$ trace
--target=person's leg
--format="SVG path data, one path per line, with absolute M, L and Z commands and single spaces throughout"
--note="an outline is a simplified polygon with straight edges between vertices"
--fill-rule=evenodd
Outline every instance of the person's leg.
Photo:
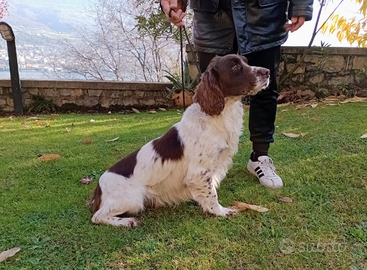
M 216 55 L 217 54 L 211 53 L 207 53 L 199 51 L 197 52 L 199 65 L 201 73 L 203 73 L 206 69 L 208 66 L 210 62 Z M 231 53 L 237 54 L 238 52 L 238 48 L 237 39 L 235 38 L 233 42 L 233 50 Z M 222 54 L 221 56 L 223 56 Z
M 273 136 L 274 132 L 274 127 L 277 105 L 277 87 L 276 76 L 280 61 L 280 46 L 247 55 L 246 56 L 251 66 L 258 66 L 268 68 L 270 71 L 270 83 L 268 87 L 251 98 L 250 105 L 249 125 L 250 133 L 250 139 L 253 144 L 253 149 L 252 160 L 256 161 L 259 156 L 266 155 L 267 157 L 270 143 L 274 142 Z
M 283 186 L 281 178 L 275 174 L 275 168 L 271 162 L 271 160 L 268 156 L 268 150 L 270 146 L 270 143 L 274 142 L 273 136 L 275 128 L 274 125 L 277 106 L 277 87 L 276 76 L 280 61 L 280 46 L 246 55 L 251 66 L 258 66 L 268 68 L 270 71 L 270 83 L 268 88 L 264 89 L 250 99 L 250 105 L 249 121 L 250 139 L 253 144 L 253 150 L 247 167 L 249 171 L 258 177 L 262 185 L 273 188 L 278 188 Z
M 198 56 L 199 65 L 201 73 L 203 73 L 206 69 L 210 62 L 216 55 L 212 53 L 208 53 L 200 52 L 201 51 L 197 52 Z

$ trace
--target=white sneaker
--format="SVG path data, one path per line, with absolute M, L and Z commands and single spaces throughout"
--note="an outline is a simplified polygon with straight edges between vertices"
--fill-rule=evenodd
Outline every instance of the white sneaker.
M 259 180 L 261 184 L 267 187 L 274 189 L 281 188 L 283 185 L 282 179 L 275 173 L 275 168 L 273 164 L 272 159 L 267 156 L 262 156 L 258 157 L 258 161 L 255 162 L 250 159 L 248 163 L 247 168 L 248 169 L 250 173 L 254 174 Z

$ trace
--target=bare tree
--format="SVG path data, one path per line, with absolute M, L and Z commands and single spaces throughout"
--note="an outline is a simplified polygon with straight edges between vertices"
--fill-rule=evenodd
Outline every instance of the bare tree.
M 137 2 L 120 0 L 95 0 L 91 10 L 94 15 L 94 25 L 84 27 L 82 31 L 78 31 L 78 38 L 66 41 L 66 52 L 68 56 L 61 65 L 71 76 L 80 77 L 87 79 L 128 81 L 162 81 L 164 77 L 163 70 L 171 70 L 177 68 L 179 56 L 179 47 L 174 39 L 175 31 L 170 31 L 170 26 L 159 9 L 159 5 L 152 0 L 145 2 L 141 1 Z

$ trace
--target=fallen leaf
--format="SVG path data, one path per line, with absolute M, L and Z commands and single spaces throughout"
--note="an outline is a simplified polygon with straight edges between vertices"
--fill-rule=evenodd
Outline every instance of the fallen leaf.
M 345 104 L 343 103 L 356 102 L 361 102 L 366 101 L 367 98 L 365 98 L 354 96 L 356 97 L 350 98 L 345 100 L 340 102 L 340 103 Z
M 234 208 L 240 211 L 247 210 L 245 209 L 250 209 L 259 212 L 265 212 L 269 211 L 269 209 L 259 206 L 249 204 L 237 201 L 233 201 L 232 204 Z
M 45 161 L 49 161 L 54 160 L 61 158 L 61 156 L 57 154 L 47 154 L 45 155 L 41 155 L 38 159 Z
M 93 119 L 91 119 L 90 122 L 95 122 L 95 120 Z
M 302 113 L 301 116 L 306 116 L 307 114 L 306 113 Z
M 159 108 L 159 110 L 164 111 L 168 111 L 164 108 Z
M 51 126 L 50 123 L 47 123 L 45 127 L 50 127 Z
M 22 249 L 18 248 L 20 247 L 15 247 L 17 248 L 13 248 L 0 253 L 0 262 L 1 262 L 8 258 L 13 256 Z
M 140 113 L 140 111 L 134 108 L 131 109 L 136 113 Z
M 71 130 L 71 128 L 67 127 L 66 126 L 66 131 L 69 133 Z
M 287 133 L 281 133 L 284 135 L 288 137 L 295 138 L 302 136 L 301 135 L 301 134 Z
M 27 120 L 43 120 L 46 118 L 34 117 L 29 117 L 31 118 L 27 118 Z
M 148 112 L 152 114 L 158 113 L 156 111 L 152 110 Z
M 367 133 L 363 135 L 359 138 L 367 138 Z
M 319 118 L 317 117 L 311 117 L 310 119 L 311 121 L 315 121 L 315 122 L 319 121 Z
M 290 203 L 293 202 L 292 198 L 288 197 L 280 196 L 278 196 L 278 200 L 284 202 Z
M 0 151 L 5 151 L 7 149 L 5 148 L 0 148 Z
M 341 100 L 340 99 L 334 96 L 328 96 L 330 97 L 326 97 L 324 100 L 324 101 L 328 102 L 332 101 L 331 102 L 337 101 Z
M 289 101 L 288 103 L 286 103 L 278 104 L 277 107 L 285 107 L 290 105 Z
M 311 104 L 312 109 L 313 108 L 315 108 L 319 105 L 317 104 Z
M 92 140 L 90 139 L 87 139 L 83 140 L 83 143 L 86 144 L 91 144 L 92 142 Z
M 87 178 L 83 178 L 79 181 L 82 182 L 84 184 L 89 184 L 93 179 L 94 178 L 90 178 L 86 177 Z
M 333 103 L 329 103 L 325 105 L 330 106 L 335 106 L 340 104 Z
M 281 110 L 281 112 L 285 112 L 289 110 L 288 109 L 285 109 Z
M 306 104 L 300 104 L 302 105 L 298 105 L 297 104 L 296 109 L 301 109 L 306 107 L 308 105 Z
M 24 121 L 22 121 L 21 124 L 23 125 L 27 122 Z
M 116 138 L 108 140 L 104 140 L 107 142 L 111 142 L 116 141 L 120 138 L 118 137 L 116 137 Z
M 112 112 L 110 111 L 108 111 L 108 114 L 112 114 Z

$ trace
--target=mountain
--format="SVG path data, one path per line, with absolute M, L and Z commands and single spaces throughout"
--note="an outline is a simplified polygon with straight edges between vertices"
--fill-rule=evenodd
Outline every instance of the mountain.
M 61 62 L 66 56 L 62 53 L 64 48 L 62 44 L 65 39 L 76 38 L 76 30 L 83 25 L 93 22 L 91 15 L 88 11 L 90 4 L 90 0 L 64 0 L 60 1 L 40 0 L 8 0 L 9 6 L 9 14 L 2 19 L 10 25 L 14 31 L 18 57 L 18 63 L 21 72 L 25 70 L 37 70 L 42 72 L 52 69 L 50 59 L 57 59 Z M 6 54 L 6 42 L 0 42 L 0 66 L 8 66 L 8 62 Z M 45 78 L 50 78 L 50 76 L 45 76 Z
M 40 31 L 38 30 L 52 31 L 62 33 L 69 33 L 73 32 L 73 27 L 76 27 L 86 21 L 90 20 L 88 13 L 88 7 L 91 3 L 86 0 L 66 0 L 60 1 L 38 0 L 27 1 L 21 0 L 12 0 L 9 4 L 9 15 L 3 19 L 12 23 L 13 30 L 26 31 Z

